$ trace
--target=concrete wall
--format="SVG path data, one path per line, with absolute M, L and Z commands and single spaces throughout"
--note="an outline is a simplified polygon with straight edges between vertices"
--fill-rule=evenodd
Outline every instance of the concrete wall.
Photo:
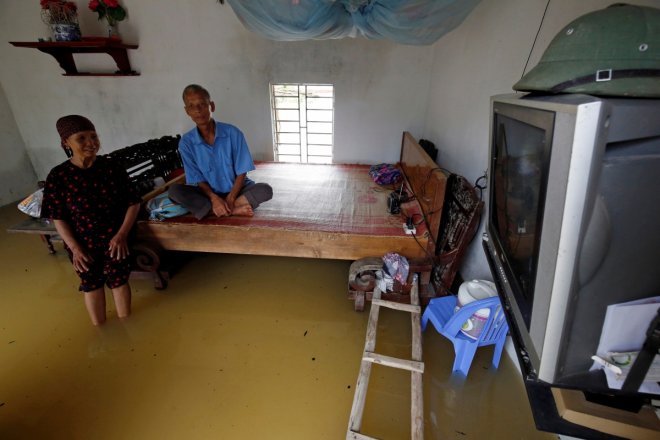
M 461 26 L 439 40 L 434 46 L 434 58 L 429 95 L 429 103 L 423 137 L 434 142 L 439 149 L 438 162 L 444 167 L 465 177 L 472 182 L 485 173 L 488 167 L 490 96 L 503 93 L 513 93 L 512 86 L 528 71 L 536 65 L 550 42 L 565 25 L 585 13 L 604 8 L 615 2 L 611 0 L 520 0 L 483 0 Z M 477 232 L 461 271 L 464 279 L 492 279 L 481 245 L 481 236 L 484 223 L 482 219 L 482 230 Z M 659 7 L 659 0 L 640 0 L 633 4 Z M 487 201 L 487 191 L 483 197 Z
M 4 90 L 0 83 L 0 159 L 0 202 L 0 206 L 22 199 L 37 189 L 37 180 L 35 172 L 27 155 L 23 140 L 19 133 L 14 116 L 7 100 Z
M 180 95 L 184 85 L 194 82 L 207 86 L 217 104 L 216 117 L 243 129 L 255 159 L 269 160 L 273 158 L 269 93 L 269 82 L 333 83 L 336 91 L 335 162 L 373 163 L 398 160 L 402 131 L 421 133 L 426 106 L 433 47 L 410 47 L 387 42 L 358 39 L 294 42 L 271 42 L 251 33 L 242 26 L 229 6 L 210 0 L 121 0 L 130 17 L 118 25 L 124 41 L 139 44 L 139 49 L 128 52 L 132 67 L 142 74 L 136 77 L 65 77 L 53 58 L 34 49 L 17 48 L 5 43 L 9 41 L 31 41 L 50 35 L 47 26 L 41 22 L 38 1 L 4 0 L 0 4 L 0 56 L 3 61 L 0 79 L 38 178 L 44 178 L 49 170 L 64 159 L 55 128 L 56 119 L 71 112 L 86 115 L 95 123 L 105 152 L 154 137 L 180 133 L 193 126 L 184 113 Z M 87 0 L 77 0 L 83 36 L 101 35 L 104 27 L 87 7 Z M 113 70 L 113 64 L 107 55 L 75 55 L 79 69 Z
M 90 117 L 96 125 L 105 152 L 154 137 L 180 133 L 192 127 L 181 106 L 180 91 L 187 83 L 196 82 L 208 87 L 217 103 L 216 118 L 241 126 L 256 159 L 272 159 L 269 82 L 332 83 L 336 87 L 335 161 L 346 163 L 395 162 L 398 158 L 402 130 L 434 141 L 440 150 L 439 164 L 474 181 L 488 169 L 489 96 L 508 92 L 524 71 L 532 68 L 561 27 L 580 15 L 609 5 L 613 0 L 483 0 L 462 25 L 428 48 L 359 39 L 294 42 L 270 42 L 245 30 L 229 6 L 210 0 L 122 0 L 130 17 L 119 25 L 124 40 L 141 46 L 128 54 L 133 67 L 142 74 L 136 77 L 64 77 L 55 59 L 34 49 L 17 48 L 5 43 L 0 44 L 0 84 L 4 89 L 9 108 L 0 95 L 1 129 L 8 132 L 12 147 L 3 139 L 3 163 L 20 175 L 26 175 L 25 151 L 41 180 L 51 167 L 65 159 L 54 126 L 58 116 L 76 112 Z M 33 41 L 50 33 L 41 21 L 38 1 L 4 0 L 0 4 L 0 41 Z M 490 278 L 478 232 L 461 272 L 464 278 Z M 87 0 L 78 0 L 83 36 L 101 35 L 104 27 L 87 8 Z M 80 70 L 114 70 L 114 65 L 106 55 L 75 56 Z M 0 177 L 0 188 L 13 187 L 16 176 L 4 171 Z M 657 6 L 658 0 L 639 0 L 634 3 Z M 23 194 L 26 189 L 20 185 L 11 190 Z M 13 113 L 17 129 L 5 114 Z

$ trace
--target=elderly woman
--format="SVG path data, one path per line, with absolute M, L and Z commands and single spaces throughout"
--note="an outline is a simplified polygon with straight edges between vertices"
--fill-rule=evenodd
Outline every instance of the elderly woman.
M 104 284 L 111 288 L 118 317 L 122 318 L 129 317 L 131 310 L 131 291 L 128 282 L 130 270 L 128 237 L 139 211 L 140 198 L 130 183 L 128 174 L 122 166 L 103 156 L 96 156 L 101 145 L 93 123 L 83 116 L 69 115 L 59 119 L 56 124 L 64 148 L 69 159 L 51 170 L 46 181 L 41 213 L 41 217 L 52 219 L 81 282 L 79 290 L 83 292 L 86 307 L 93 324 L 97 326 L 106 321 L 106 309 Z

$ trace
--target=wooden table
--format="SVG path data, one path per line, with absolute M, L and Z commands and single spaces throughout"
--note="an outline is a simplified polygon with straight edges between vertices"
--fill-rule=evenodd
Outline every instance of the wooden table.
M 54 254 L 55 250 L 52 243 L 55 241 L 60 242 L 62 241 L 61 237 L 58 235 L 54 225 L 50 220 L 30 217 L 25 220 L 7 229 L 7 232 L 14 233 L 38 234 L 40 237 L 46 244 L 49 250 L 49 253 Z

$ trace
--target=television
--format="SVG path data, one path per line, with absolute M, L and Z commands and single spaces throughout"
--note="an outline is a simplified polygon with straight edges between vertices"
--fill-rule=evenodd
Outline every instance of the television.
M 488 214 L 483 246 L 509 322 L 517 354 L 525 380 L 588 392 L 630 397 L 631 393 L 610 389 L 601 370 L 591 370 L 599 342 L 607 306 L 660 295 L 660 100 L 597 97 L 577 94 L 549 95 L 511 94 L 491 97 L 489 192 Z

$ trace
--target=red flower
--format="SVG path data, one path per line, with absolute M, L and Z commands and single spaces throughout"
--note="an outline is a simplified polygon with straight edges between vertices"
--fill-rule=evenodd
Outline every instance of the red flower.
M 89 9 L 98 14 L 98 18 L 99 20 L 107 18 L 109 22 L 115 23 L 124 20 L 126 17 L 126 10 L 121 6 L 117 0 L 90 0 L 88 4 Z
M 77 23 L 77 6 L 74 2 L 65 0 L 40 0 L 40 4 L 42 9 L 42 19 L 46 24 L 63 23 L 73 24 Z

